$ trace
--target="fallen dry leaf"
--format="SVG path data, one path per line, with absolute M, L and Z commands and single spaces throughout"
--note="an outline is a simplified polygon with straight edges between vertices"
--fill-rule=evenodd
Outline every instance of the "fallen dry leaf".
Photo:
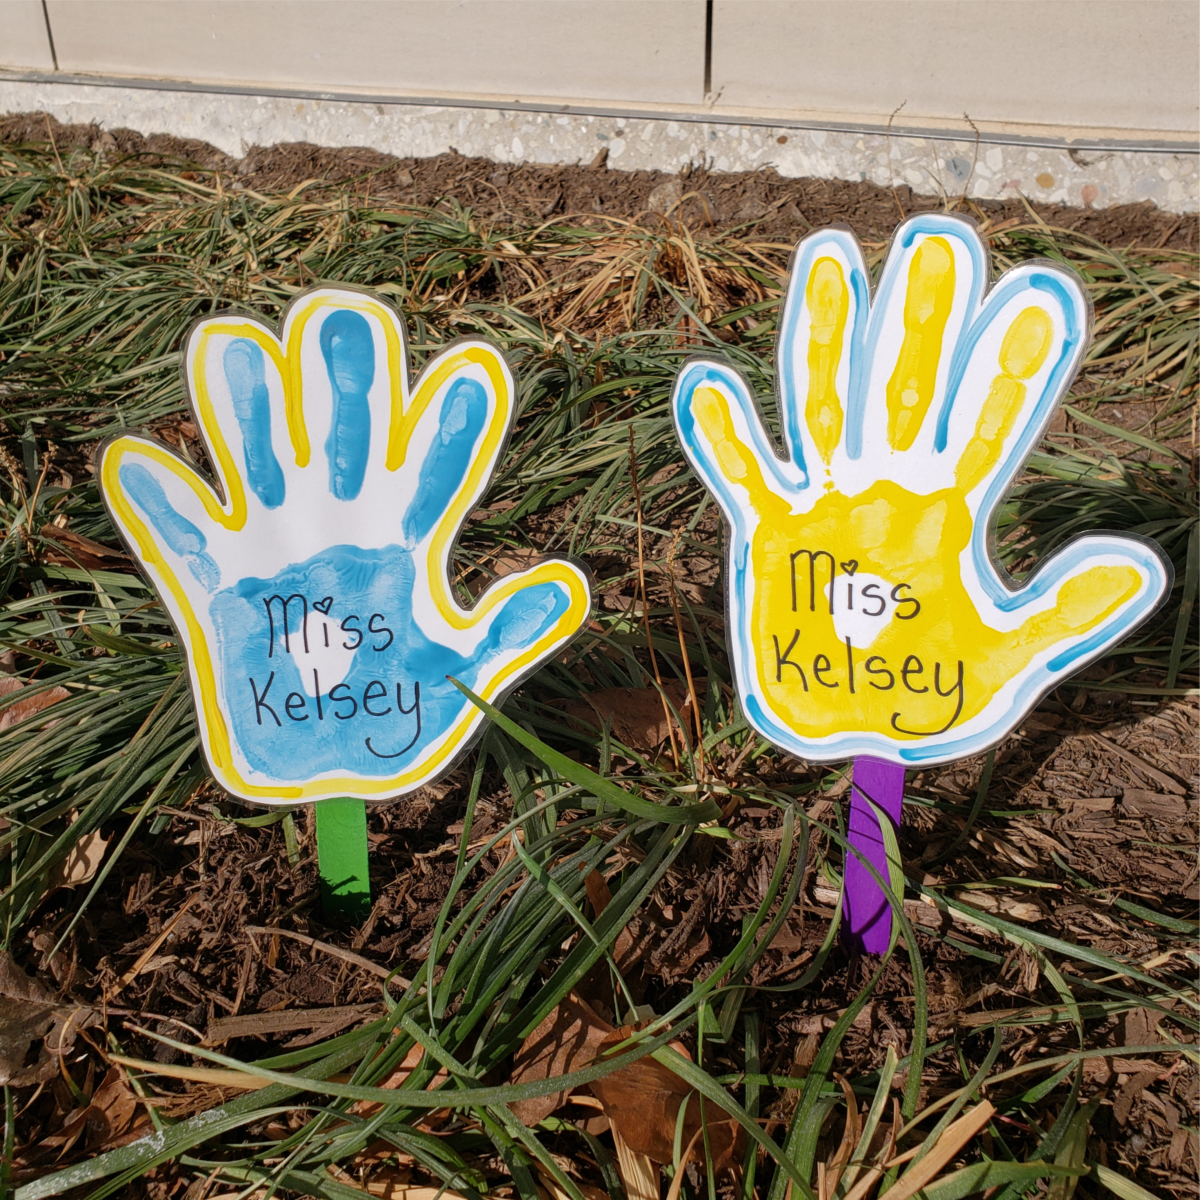
M 634 971 L 641 956 L 629 928 L 625 927 L 618 934 L 612 946 L 613 962 L 636 1000 L 641 1000 L 645 980 Z M 608 961 L 599 959 L 580 982 L 576 993 L 585 1001 L 596 1005 L 603 1004 L 611 1012 L 617 1002 Z M 598 869 L 592 869 L 585 880 L 587 895 L 595 916 L 598 920 L 613 898 L 608 884 Z
M 701 1101 L 692 1087 L 667 1067 L 651 1057 L 646 1057 L 627 1067 L 594 1081 L 590 1086 L 593 1093 L 599 1098 L 610 1121 L 631 1150 L 660 1163 L 672 1163 L 675 1132 L 681 1105 L 688 1104 L 683 1126 L 684 1145 L 701 1129 Z M 738 1160 L 742 1140 L 740 1127 L 730 1115 L 709 1100 L 704 1105 L 709 1147 L 714 1168 L 720 1170 Z M 635 1031 L 627 1026 L 610 1033 L 602 1043 L 602 1050 L 618 1045 Z M 686 1055 L 683 1045 L 673 1043 L 673 1048 Z
M 615 739 L 635 750 L 651 752 L 669 740 L 671 723 L 678 729 L 679 725 L 673 720 L 669 723 L 662 695 L 656 687 L 604 689 L 584 694 L 585 703 L 575 702 L 561 706 L 570 718 L 599 731 L 607 722 Z M 684 684 L 674 681 L 663 685 L 670 708 L 678 715 L 686 731 L 690 710 L 690 697 Z
M 26 1069 L 25 1060 L 34 1041 L 44 1037 L 46 1051 L 49 1056 L 65 1052 L 73 1043 L 77 1031 L 97 1022 L 95 1011 L 85 1006 L 61 1003 L 41 982 L 28 976 L 7 951 L 0 951 L 0 1082 L 20 1086 L 46 1081 L 58 1071 L 54 1057 L 46 1057 Z
M 600 1018 L 585 1001 L 572 992 L 549 1014 L 525 1040 L 515 1057 L 511 1083 L 522 1084 L 557 1077 L 582 1068 L 594 1061 L 604 1040 L 612 1031 L 612 1026 Z M 510 1107 L 515 1116 L 528 1126 L 534 1126 L 566 1102 L 571 1092 L 564 1091 L 514 1102 Z
M 61 687 L 55 686 L 48 689 L 38 691 L 27 698 L 19 700 L 4 708 L 0 715 L 0 732 L 5 730 L 22 721 L 69 697 L 71 692 Z M 10 676 L 0 677 L 0 698 L 25 689 L 29 686 L 22 681 Z
M 94 1093 L 87 1111 L 87 1148 L 93 1152 L 100 1152 L 115 1148 L 136 1136 L 140 1136 L 141 1128 L 150 1122 L 145 1112 L 137 1122 L 139 1101 L 125 1075 L 113 1065 Z
M 110 839 L 103 836 L 99 830 L 93 830 L 81 836 L 72 847 L 65 858 L 52 869 L 47 878 L 47 892 L 63 887 L 73 887 L 90 882 L 95 876 L 103 860 Z M 78 813 L 73 810 L 70 817 L 72 823 L 77 819 Z
M 684 1102 L 688 1107 L 684 1122 L 685 1143 L 701 1128 L 701 1100 L 681 1077 L 653 1058 L 646 1057 L 592 1082 L 589 1086 L 611 1124 L 634 1154 L 646 1156 L 657 1162 L 672 1162 L 676 1120 Z M 616 1030 L 573 992 L 527 1037 L 515 1059 L 511 1082 L 517 1085 L 556 1077 L 590 1066 L 607 1049 L 622 1043 L 634 1030 L 630 1025 Z M 709 1144 L 716 1169 L 732 1163 L 741 1143 L 741 1132 L 733 1118 L 711 1102 L 705 1102 Z M 518 1119 L 532 1127 L 568 1101 L 570 1089 L 517 1102 L 509 1106 Z M 672 1043 L 674 1050 L 687 1055 L 681 1043 Z
M 0 952 L 0 1083 L 20 1083 L 25 1081 L 24 1063 L 32 1043 L 46 1034 L 52 1026 L 57 1005 L 54 996 L 37 981 L 28 977 L 7 952 Z

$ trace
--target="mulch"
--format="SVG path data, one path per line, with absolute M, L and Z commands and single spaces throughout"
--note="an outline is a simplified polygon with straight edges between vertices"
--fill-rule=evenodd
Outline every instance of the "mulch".
M 0 143 L 53 140 L 60 149 L 78 146 L 122 156 L 142 156 L 148 165 L 191 165 L 227 176 L 231 186 L 280 192 L 314 180 L 327 189 L 351 189 L 361 196 L 430 208 L 450 197 L 482 219 L 523 225 L 566 213 L 634 220 L 669 210 L 698 232 L 752 224 L 757 235 L 794 240 L 812 228 L 846 222 L 865 241 L 887 240 L 898 222 L 914 212 L 943 208 L 941 197 L 916 195 L 906 183 L 888 189 L 868 182 L 782 178 L 773 170 L 719 173 L 697 168 L 678 176 L 656 171 L 627 172 L 608 169 L 607 164 L 568 166 L 511 165 L 450 153 L 423 159 L 401 159 L 364 148 L 336 149 L 301 143 L 249 147 L 242 159 L 234 159 L 204 142 L 161 134 L 147 136 L 128 129 L 102 130 L 98 125 L 64 125 L 43 113 L 0 115 Z M 1108 246 L 1137 246 L 1194 251 L 1200 246 L 1200 216 L 1164 213 L 1149 202 L 1091 210 L 1035 203 L 1016 197 L 1002 201 L 971 201 L 962 208 L 993 222 L 1025 221 L 1031 212 L 1050 225 L 1077 231 Z
M 232 820 L 246 813 L 209 785 L 200 788 L 160 835 L 130 845 L 75 932 L 55 956 L 49 953 L 76 909 L 77 894 L 62 889 L 43 903 L 18 954 L 45 979 L 84 1003 L 106 995 L 145 1025 L 185 1043 L 233 1028 L 220 1049 L 246 1059 L 327 1036 L 340 1019 L 334 1011 L 380 1003 L 380 967 L 410 974 L 424 958 L 435 919 L 453 874 L 469 781 L 463 770 L 399 804 L 369 810 L 373 908 L 366 924 L 354 931 L 322 923 L 311 813 L 297 816 L 299 862 L 289 865 L 282 826 L 248 827 Z M 979 758 L 911 775 L 901 846 L 908 875 L 942 887 L 1007 877 L 1015 882 L 973 893 L 993 910 L 1076 944 L 1145 962 L 1154 952 L 1154 939 L 1110 907 L 1115 894 L 1179 918 L 1194 917 L 1200 898 L 1196 852 L 1197 697 L 1156 698 L 1105 689 L 1104 669 L 1094 666 L 1084 687 L 1061 687 L 999 748 L 986 811 L 952 858 L 938 861 L 964 826 L 984 764 Z M 678 194 L 682 219 L 697 233 L 751 223 L 763 235 L 794 238 L 811 227 L 846 221 L 865 239 L 886 239 L 901 216 L 942 206 L 940 200 L 863 183 L 781 179 L 771 171 L 723 175 L 697 170 L 685 177 L 578 167 L 504 166 L 451 154 L 420 161 L 302 144 L 252 148 L 237 161 L 202 143 L 57 123 L 42 114 L 0 118 L 0 142 L 53 139 L 63 154 L 75 145 L 220 173 L 230 187 L 278 190 L 309 181 L 417 206 L 457 201 L 483 219 L 524 223 L 564 213 L 647 220 Z M 638 998 L 664 1012 L 729 951 L 764 892 L 778 851 L 779 810 L 746 807 L 728 823 L 744 842 L 697 838 L 630 927 Z M 1148 1082 L 1131 1066 L 1099 1059 L 1088 1081 L 1109 1087 L 1112 1100 L 1095 1118 L 1096 1136 L 1148 1185 L 1179 1196 L 1195 1194 L 1196 1137 L 1186 1133 L 1200 1107 L 1200 1072 L 1183 1062 Z M 937 1036 L 970 1028 L 970 1014 L 1054 997 L 1035 962 L 969 927 L 943 929 L 934 909 L 917 914 Z M 866 977 L 867 963 L 836 949 L 824 974 L 803 992 L 761 992 L 765 1071 L 804 1075 L 822 1034 Z M 1083 211 L 1016 201 L 971 204 L 994 221 L 1035 216 L 1107 243 L 1196 250 L 1200 222 L 1142 205 Z M 913 982 L 904 959 L 897 958 L 844 1044 L 836 1068 L 849 1076 L 877 1065 L 888 1044 L 905 1054 L 911 1037 Z M 754 970 L 753 984 L 777 988 L 799 979 L 828 928 L 830 896 L 811 871 L 800 903 Z M 849 792 L 839 773 L 776 759 L 758 777 L 765 786 L 811 784 L 810 817 L 832 822 Z M 22 1094 L 21 1144 L 37 1143 L 75 1103 L 58 1078 L 34 1098 Z M 1089 1033 L 1094 1046 L 1117 1046 L 1159 1037 L 1143 1015 L 1098 1020 Z M 507 821 L 511 800 L 499 774 L 485 781 L 472 837 L 483 838 Z M 221 1102 L 219 1087 L 166 1085 L 167 1114 L 180 1117 Z M 962 1084 L 952 1049 L 930 1059 L 927 1091 Z M 1070 1023 L 1033 1032 L 1029 1054 L 1073 1048 Z M 185 1053 L 124 1031 L 126 1052 L 170 1063 Z M 155 1198 L 182 1194 L 186 1175 L 164 1170 L 146 1186 Z M 119 982 L 174 920 L 171 930 L 134 978 Z M 1021 877 L 1053 881 L 1046 889 L 1022 889 Z M 947 811 L 921 805 L 920 798 L 960 806 Z M 299 934 L 306 940 L 255 930 L 272 926 Z M 732 1059 L 709 1068 L 737 1072 L 744 1064 Z M 262 1019 L 230 1027 L 230 1017 Z

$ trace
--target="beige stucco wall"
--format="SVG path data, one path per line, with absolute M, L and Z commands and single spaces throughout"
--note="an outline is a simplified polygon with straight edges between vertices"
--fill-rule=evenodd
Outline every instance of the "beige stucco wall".
M 965 111 L 976 122 L 1177 132 L 1200 130 L 1200 6 L 1193 0 L 715 0 L 713 20 L 712 87 L 720 105 L 734 108 L 797 109 L 852 114 L 883 121 L 903 103 L 902 124 L 926 118 L 960 119 Z
M 41 0 L 0 0 L 0 62 L 44 71 L 53 69 L 53 62 Z
M 528 100 L 546 99 L 712 111 L 726 117 L 743 113 L 804 114 L 878 125 L 902 104 L 898 126 L 934 127 L 961 120 L 964 112 L 984 128 L 1047 134 L 1195 135 L 1200 128 L 1200 0 L 713 0 L 710 96 L 704 97 L 706 0 L 45 0 L 60 72 L 447 97 L 483 96 Z M 53 66 L 41 0 L 0 0 L 0 66 L 46 71 Z
M 59 66 L 64 71 L 167 76 L 193 79 L 296 84 L 320 88 L 370 88 L 431 94 L 466 93 L 593 97 L 604 100 L 692 104 L 703 100 L 705 0 L 453 0 L 47 0 Z

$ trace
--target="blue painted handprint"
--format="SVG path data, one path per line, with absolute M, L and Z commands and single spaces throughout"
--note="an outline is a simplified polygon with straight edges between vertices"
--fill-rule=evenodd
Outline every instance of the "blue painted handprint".
M 392 310 L 363 292 L 322 288 L 299 297 L 289 308 L 278 337 L 261 322 L 238 315 L 213 316 L 197 325 L 188 341 L 186 364 L 192 399 L 217 475 L 221 495 L 162 443 L 124 435 L 101 448 L 99 475 L 113 517 L 161 595 L 185 643 L 204 747 L 219 783 L 244 799 L 278 804 L 346 795 L 373 798 L 401 795 L 440 775 L 469 742 L 482 716 L 446 678 L 457 677 L 486 699 L 498 697 L 576 634 L 591 608 L 586 573 L 570 560 L 552 559 L 496 583 L 470 611 L 460 607 L 450 591 L 447 568 L 455 536 L 487 486 L 513 417 L 513 380 L 501 356 L 484 342 L 459 342 L 432 360 L 410 392 L 402 326 Z

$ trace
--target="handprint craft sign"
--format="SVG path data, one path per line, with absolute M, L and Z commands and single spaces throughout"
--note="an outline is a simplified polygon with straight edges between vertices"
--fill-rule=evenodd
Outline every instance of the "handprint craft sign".
M 905 767 L 947 762 L 984 751 L 1007 735 L 1047 690 L 1122 639 L 1156 607 L 1171 585 L 1171 569 L 1158 547 L 1146 540 L 1098 533 L 1076 538 L 1018 587 L 996 562 L 991 523 L 999 503 L 1052 417 L 1087 347 L 1092 310 L 1078 279 L 1053 263 L 1033 262 L 1011 269 L 989 289 L 988 254 L 972 222 L 948 215 L 926 213 L 898 228 L 873 297 L 862 250 L 851 231 L 834 227 L 812 234 L 798 245 L 780 321 L 777 363 L 780 415 L 787 456 L 779 456 L 745 378 L 721 361 L 691 359 L 679 374 L 672 401 L 677 432 L 689 460 L 722 509 L 728 528 L 728 628 L 736 683 L 747 719 L 767 740 L 812 762 L 856 758 L 850 839 L 887 878 L 879 827 L 862 791 L 898 821 Z M 858 858 L 846 856 L 850 932 L 873 952 L 886 947 L 891 919 L 881 894 Z
M 184 376 L 213 467 L 216 487 L 161 442 L 138 435 L 119 436 L 101 448 L 98 474 L 113 520 L 151 579 L 176 625 L 185 648 L 204 749 L 216 780 L 236 797 L 267 805 L 336 798 L 383 799 L 406 794 L 445 772 L 478 731 L 483 716 L 447 679 L 453 675 L 486 699 L 497 699 L 573 637 L 591 611 L 587 570 L 568 559 L 550 559 L 498 581 L 468 610 L 451 592 L 449 569 L 453 542 L 490 481 L 515 415 L 515 382 L 502 356 L 484 341 L 459 341 L 436 355 L 410 386 L 404 328 L 395 312 L 371 295 L 347 288 L 322 288 L 302 294 L 287 309 L 278 333 L 255 317 L 226 312 L 200 321 L 187 340 Z

